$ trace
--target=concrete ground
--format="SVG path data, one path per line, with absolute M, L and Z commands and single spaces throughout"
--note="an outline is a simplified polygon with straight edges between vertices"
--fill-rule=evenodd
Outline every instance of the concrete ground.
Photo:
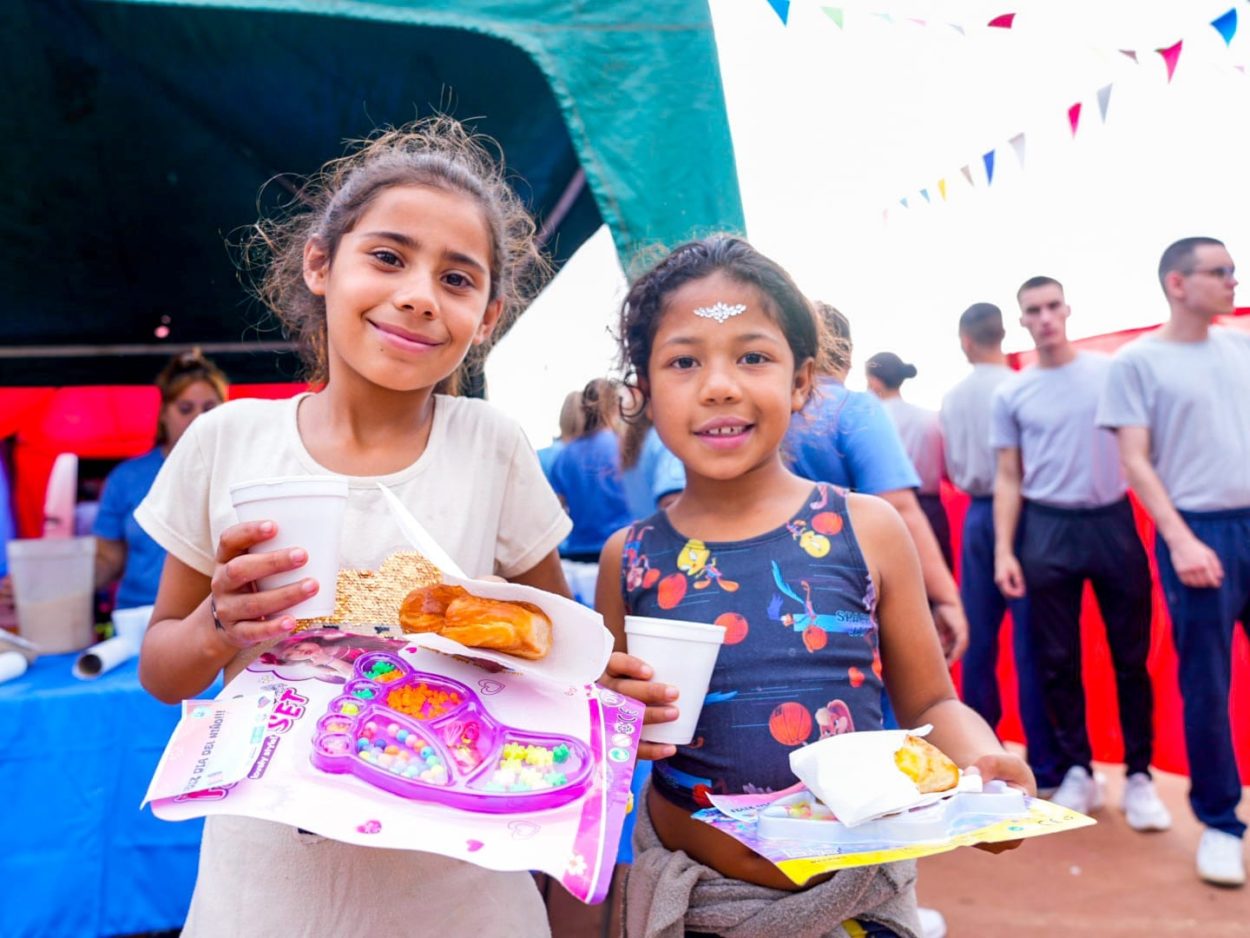
M 1098 766 L 1108 777 L 1107 807 L 1095 815 L 1100 823 L 1093 827 L 1027 841 L 1017 850 L 996 856 L 965 847 L 920 861 L 919 895 L 922 903 L 940 909 L 947 921 L 950 938 L 1009 935 L 1013 938 L 1053 938 L 1057 936 L 1165 936 L 1183 934 L 1203 938 L 1250 935 L 1250 887 L 1235 889 L 1212 887 L 1199 881 L 1194 871 L 1194 855 L 1201 828 L 1190 812 L 1186 798 L 1188 778 L 1155 772 L 1157 786 L 1175 821 L 1171 831 L 1143 835 L 1128 828 L 1118 807 L 1124 772 L 1121 766 Z M 619 935 L 618 912 L 610 901 L 599 907 L 582 906 L 557 885 L 550 886 L 548 903 L 554 938 L 594 938 Z M 1250 800 L 1243 799 L 1242 817 L 1247 817 Z

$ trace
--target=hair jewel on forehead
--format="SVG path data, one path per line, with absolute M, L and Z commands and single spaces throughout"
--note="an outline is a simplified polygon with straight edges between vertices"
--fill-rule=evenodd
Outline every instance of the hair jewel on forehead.
M 721 324 L 731 317 L 744 313 L 748 307 L 744 304 L 727 305 L 723 302 L 717 302 L 713 306 L 696 308 L 693 311 L 696 316 L 712 319 Z

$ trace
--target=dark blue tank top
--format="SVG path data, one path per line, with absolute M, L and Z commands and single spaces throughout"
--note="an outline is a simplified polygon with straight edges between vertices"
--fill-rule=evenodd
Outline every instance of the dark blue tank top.
M 662 796 L 690 810 L 708 806 L 706 793 L 773 792 L 796 783 L 787 758 L 794 748 L 843 731 L 880 729 L 882 687 L 874 587 L 850 523 L 843 490 L 821 482 L 799 512 L 787 524 L 762 536 L 739 542 L 707 543 L 680 535 L 663 512 L 630 526 L 622 556 L 622 587 L 627 614 L 719 624 L 727 629 L 692 743 L 678 747 L 676 756 L 654 763 L 653 785 Z

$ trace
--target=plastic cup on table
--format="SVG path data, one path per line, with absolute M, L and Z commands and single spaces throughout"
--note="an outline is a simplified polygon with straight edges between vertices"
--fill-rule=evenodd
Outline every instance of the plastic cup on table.
M 257 583 L 260 590 L 275 589 L 310 577 L 318 582 L 318 593 L 283 611 L 297 618 L 316 618 L 333 615 L 335 607 L 340 534 L 348 495 L 348 482 L 346 478 L 332 476 L 300 476 L 255 480 L 230 486 L 230 494 L 240 522 L 272 520 L 278 528 L 275 536 L 254 546 L 251 552 L 264 552 L 303 548 L 309 557 L 303 567 L 261 578 Z
M 59 654 L 81 650 L 95 642 L 93 596 L 96 543 L 94 536 L 61 538 L 17 539 L 7 542 L 7 555 L 12 581 L 17 624 L 20 634 L 37 646 L 42 653 Z
M 676 686 L 679 690 L 679 697 L 675 704 L 679 712 L 678 720 L 672 722 L 644 725 L 640 738 L 645 741 L 660 743 L 685 744 L 692 741 L 720 648 L 724 641 L 725 629 L 721 626 L 677 620 L 632 616 L 625 616 L 625 626 L 628 653 L 647 662 L 654 671 L 653 681 Z

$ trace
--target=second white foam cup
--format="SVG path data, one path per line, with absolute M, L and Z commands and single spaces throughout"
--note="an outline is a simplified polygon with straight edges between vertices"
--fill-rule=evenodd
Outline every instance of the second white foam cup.
M 256 480 L 230 486 L 230 494 L 240 522 L 270 520 L 278 526 L 276 536 L 253 546 L 252 552 L 264 552 L 303 548 L 308 556 L 306 564 L 289 571 L 261 578 L 257 585 L 262 590 L 274 589 L 310 577 L 317 581 L 320 590 L 315 594 L 282 612 L 297 618 L 313 618 L 333 615 L 335 606 L 340 535 L 348 496 L 348 479 L 334 476 L 301 476 Z
M 644 725 L 640 739 L 659 743 L 684 744 L 692 741 L 720 648 L 724 641 L 725 629 L 721 626 L 677 620 L 632 616 L 625 616 L 628 654 L 647 662 L 654 671 L 653 682 L 673 685 L 679 689 L 679 697 L 675 704 L 679 712 L 678 720 L 672 722 Z

